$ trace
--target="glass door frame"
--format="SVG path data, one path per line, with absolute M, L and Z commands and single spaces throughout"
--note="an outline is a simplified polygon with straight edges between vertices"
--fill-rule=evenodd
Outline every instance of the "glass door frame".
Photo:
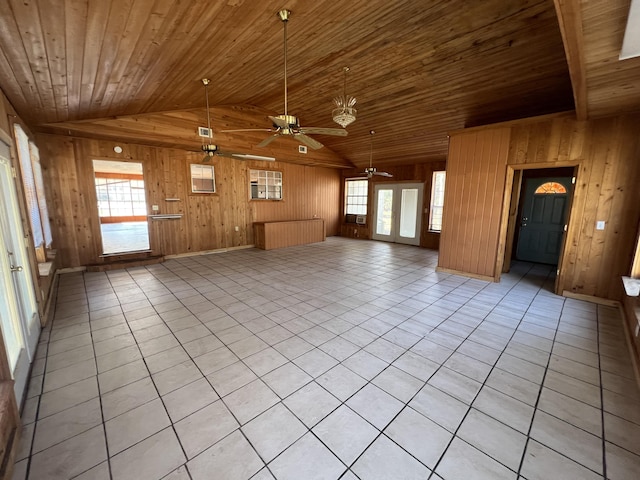
M 420 182 L 392 183 L 385 182 L 374 184 L 373 201 L 372 239 L 376 240 L 420 246 L 422 220 L 424 205 L 424 183 Z M 411 190 L 418 189 L 418 195 L 416 209 L 416 213 L 415 233 L 414 237 L 405 237 L 400 234 L 402 213 L 402 194 L 403 190 Z M 379 205 L 378 206 L 379 191 L 392 191 L 391 222 L 389 234 L 377 233 Z
M 2 203 L 0 214 L 2 217 L 3 231 L 0 237 L 0 244 L 2 259 L 0 266 L 2 278 L 0 295 L 6 296 L 4 308 L 0 311 L 2 318 L 2 327 L 10 370 L 15 381 L 14 388 L 18 404 L 20 404 L 27 387 L 31 364 L 34 358 L 41 330 L 40 317 L 29 257 L 25 241 L 24 231 L 19 209 L 18 195 L 10 165 L 8 150 L 3 141 L 0 151 L 0 161 L 2 192 L 0 199 Z M 8 350 L 18 348 L 12 353 Z
M 95 212 L 100 231 L 100 248 L 102 257 L 113 256 L 131 255 L 152 252 L 152 231 L 150 219 L 148 212 L 149 210 L 148 187 L 146 182 L 145 165 L 143 161 L 139 160 L 109 159 L 98 157 L 93 157 L 92 162 L 93 184 L 96 201 L 95 208 Z M 107 251 L 105 244 L 102 219 L 100 211 L 100 197 L 96 182 L 96 178 L 100 177 L 99 173 L 118 175 L 117 171 L 121 169 L 114 164 L 120 164 L 122 167 L 122 180 L 141 180 L 143 184 L 145 211 L 144 215 L 135 215 L 132 202 L 132 215 L 123 217 L 123 218 L 128 219 L 121 222 L 108 222 L 111 224 L 127 223 L 135 217 L 144 217 L 144 220 L 132 220 L 145 223 L 146 233 L 146 243 L 144 248 L 134 248 L 129 250 Z M 127 178 L 132 174 L 136 176 L 140 175 L 143 178 L 137 179 Z M 96 170 L 97 165 L 100 168 L 105 168 L 108 170 Z M 110 172 L 111 166 L 117 170 Z M 136 169 L 139 164 L 140 170 Z

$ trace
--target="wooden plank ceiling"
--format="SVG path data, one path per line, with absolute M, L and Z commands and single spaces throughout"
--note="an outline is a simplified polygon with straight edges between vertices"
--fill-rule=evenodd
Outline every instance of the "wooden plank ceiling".
M 211 78 L 210 99 L 216 143 L 225 148 L 261 153 L 255 146 L 267 133 L 226 134 L 219 131 L 226 128 L 271 127 L 266 115 L 284 113 L 283 28 L 275 13 L 284 7 L 293 11 L 288 26 L 289 112 L 299 117 L 303 126 L 336 127 L 331 118 L 332 98 L 343 91 L 342 67 L 351 67 L 346 91 L 357 98 L 358 116 L 347 137 L 314 136 L 328 147 L 325 154 L 312 156 L 315 163 L 336 166 L 367 165 L 369 157 L 369 130 L 376 129 L 374 156 L 375 163 L 409 163 L 446 158 L 447 132 L 469 126 L 573 109 L 571 83 L 553 0 L 454 0 L 429 2 L 386 0 L 353 0 L 349 2 L 286 0 L 190 0 L 0 0 L 0 86 L 16 110 L 36 130 L 134 141 L 185 148 L 197 148 L 200 143 L 193 125 L 206 124 L 202 78 Z M 285 156 L 288 150 L 297 152 L 297 144 L 289 139 L 277 139 L 265 153 Z M 599 82 L 591 98 L 596 113 L 608 113 Z M 582 2 L 599 4 L 595 17 L 610 2 Z M 589 56 L 587 63 L 600 61 Z

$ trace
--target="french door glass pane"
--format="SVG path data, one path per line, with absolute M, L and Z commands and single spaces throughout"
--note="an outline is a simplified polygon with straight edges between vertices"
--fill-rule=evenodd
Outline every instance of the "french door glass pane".
M 418 189 L 413 188 L 411 189 L 402 189 L 401 198 L 400 221 L 400 236 L 407 238 L 414 238 L 416 234 L 417 211 L 418 205 Z
M 389 189 L 380 189 L 378 192 L 376 215 L 377 215 L 376 222 L 376 234 L 385 235 L 391 235 L 393 200 L 393 190 Z

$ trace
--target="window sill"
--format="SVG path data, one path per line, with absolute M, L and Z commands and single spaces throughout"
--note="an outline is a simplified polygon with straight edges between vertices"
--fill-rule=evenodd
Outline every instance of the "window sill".
M 40 277 L 47 277 L 51 275 L 53 268 L 53 262 L 49 261 L 48 262 L 38 263 L 38 272 Z
M 623 276 L 622 278 L 624 287 L 625 289 L 626 295 L 632 297 L 636 297 L 640 296 L 640 278 L 634 278 Z

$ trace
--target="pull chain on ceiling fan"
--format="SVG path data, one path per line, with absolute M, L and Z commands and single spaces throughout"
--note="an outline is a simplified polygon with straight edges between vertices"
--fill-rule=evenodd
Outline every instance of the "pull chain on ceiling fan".
M 372 178 L 374 175 L 388 177 L 393 177 L 393 175 L 389 173 L 385 172 L 378 172 L 376 168 L 372 166 L 373 152 L 373 137 L 375 134 L 375 130 L 370 130 L 370 164 L 368 168 L 365 168 L 364 174 L 369 178 Z

